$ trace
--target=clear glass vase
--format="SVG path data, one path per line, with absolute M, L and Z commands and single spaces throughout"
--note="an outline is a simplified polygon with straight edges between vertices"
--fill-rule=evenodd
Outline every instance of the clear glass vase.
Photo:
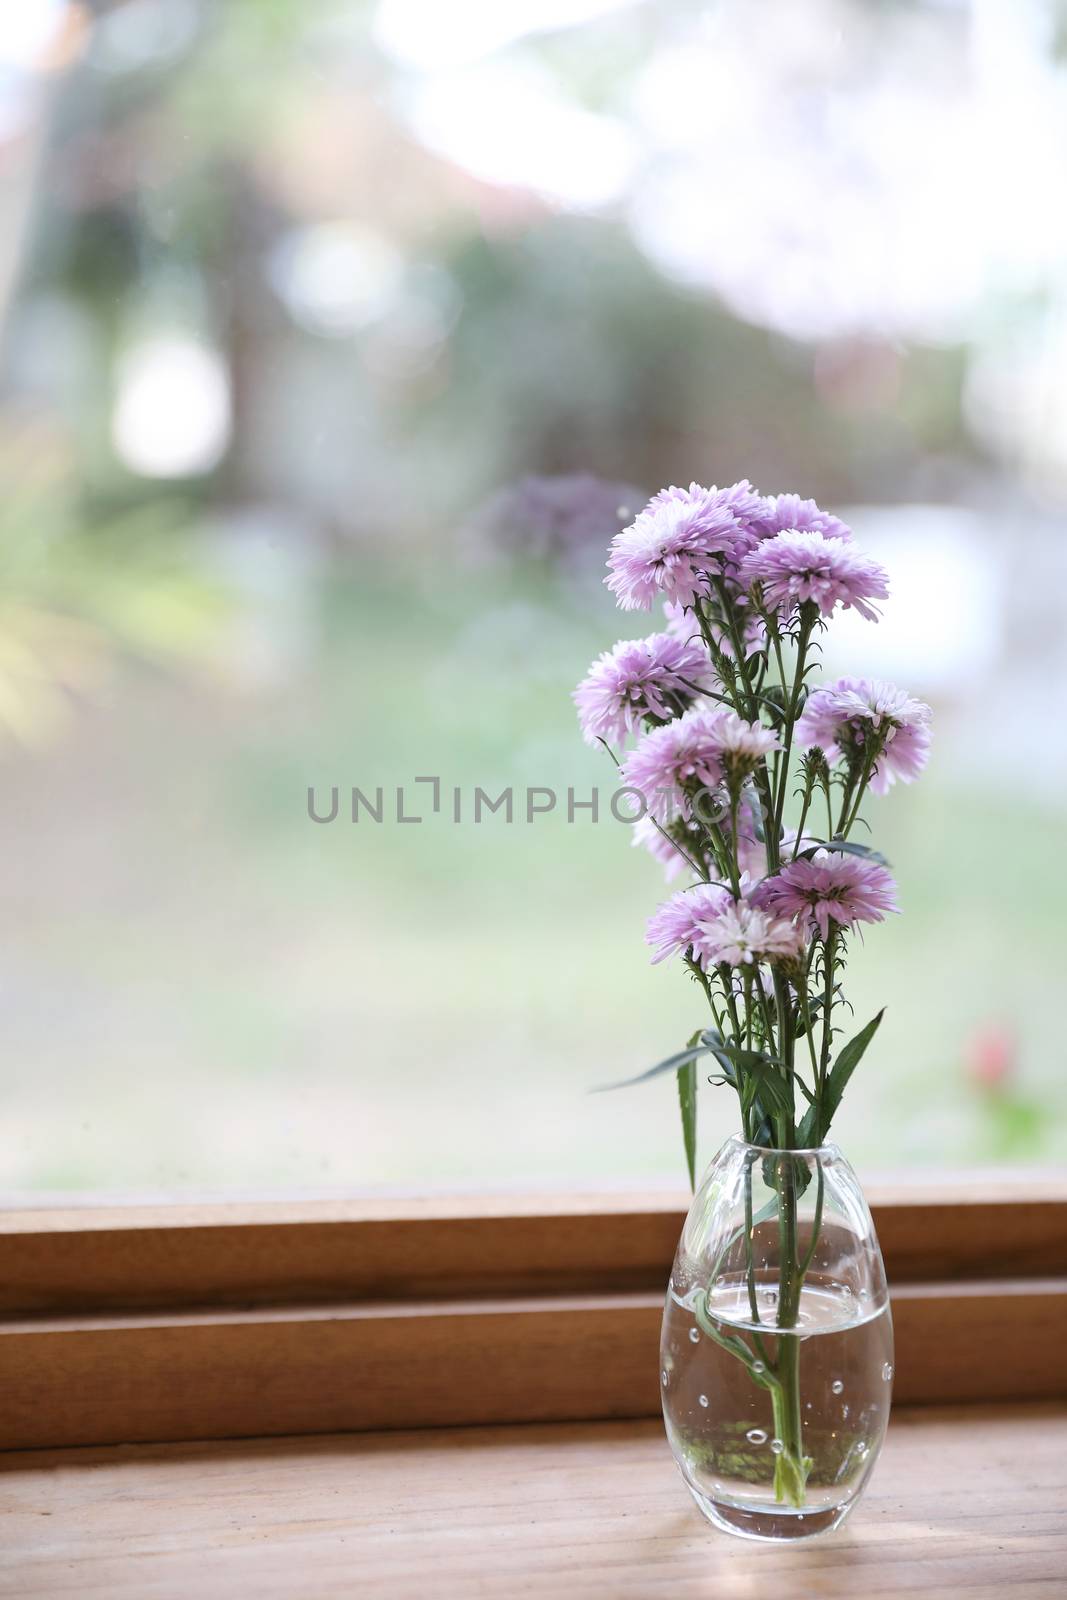
M 839 1526 L 858 1499 L 873 1469 L 887 1427 L 893 1377 L 893 1333 L 883 1262 L 869 1209 L 851 1166 L 833 1144 L 807 1151 L 767 1150 L 733 1136 L 714 1158 L 692 1203 L 675 1257 L 665 1308 L 661 1346 L 661 1386 L 666 1431 L 676 1460 L 700 1510 L 716 1527 L 745 1537 L 773 1540 L 808 1538 Z

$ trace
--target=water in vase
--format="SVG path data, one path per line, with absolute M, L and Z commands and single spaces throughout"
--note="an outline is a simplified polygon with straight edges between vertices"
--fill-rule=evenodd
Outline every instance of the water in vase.
M 701 1510 L 716 1524 L 761 1538 L 793 1538 L 827 1530 L 841 1523 L 873 1465 L 887 1428 L 892 1386 L 892 1327 L 886 1297 L 816 1279 L 803 1284 L 792 1330 L 777 1329 L 778 1283 L 773 1273 L 757 1273 L 751 1285 L 743 1273 L 719 1279 L 708 1297 L 677 1265 L 665 1311 L 661 1351 L 661 1379 L 664 1416 L 673 1454 Z M 777 1458 L 783 1451 L 781 1415 L 773 1387 L 762 1387 L 762 1375 L 793 1369 L 804 1482 L 784 1490 Z M 708 1333 L 709 1324 L 725 1341 L 742 1341 L 749 1363 Z

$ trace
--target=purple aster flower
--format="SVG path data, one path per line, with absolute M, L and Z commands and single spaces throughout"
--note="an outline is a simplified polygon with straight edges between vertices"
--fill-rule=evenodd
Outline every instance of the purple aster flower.
M 872 770 L 871 787 L 876 794 L 884 794 L 896 779 L 909 783 L 918 777 L 927 761 L 931 737 L 930 724 L 932 713 L 930 707 L 885 681 L 843 677 L 836 682 L 811 693 L 796 724 L 795 736 L 800 746 L 819 746 L 830 760 L 862 758 L 873 735 L 882 747 Z
M 754 903 L 776 914 L 798 918 L 805 929 L 827 939 L 832 924 L 837 928 L 849 928 L 860 922 L 881 922 L 886 913 L 900 910 L 894 899 L 896 886 L 890 873 L 881 865 L 843 852 L 820 850 L 813 857 L 794 861 L 758 886 L 752 897 Z
M 763 960 L 797 960 L 803 949 L 803 935 L 792 921 L 758 908 L 743 898 L 737 902 L 725 885 L 712 884 L 681 891 L 660 907 L 649 921 L 646 939 L 654 951 L 653 964 L 688 950 L 703 970 L 724 964 L 737 967 Z
M 622 782 L 641 792 L 651 812 L 659 817 L 684 809 L 684 786 L 695 782 L 713 790 L 723 779 L 719 727 L 721 713 L 700 704 L 673 721 L 647 732 L 621 765 Z
M 726 906 L 715 919 L 706 919 L 701 928 L 701 941 L 694 954 L 702 966 L 725 964 L 735 967 L 766 961 L 796 962 L 805 951 L 804 935 L 789 918 L 777 917 L 742 900 Z
M 585 742 L 594 745 L 599 739 L 620 743 L 628 733 L 638 731 L 644 718 L 653 717 L 666 722 L 678 712 L 678 701 L 688 704 L 706 683 L 709 662 L 701 645 L 683 642 L 668 631 L 639 640 L 621 641 L 598 658 L 573 694 Z
M 687 491 L 674 487 L 659 492 L 632 524 L 614 537 L 608 560 L 609 574 L 605 581 L 623 609 L 648 609 L 658 594 L 685 606 L 709 590 L 709 574 L 737 561 L 752 539 L 739 526 L 736 516 L 719 492 L 693 483 Z
M 750 532 L 750 544 L 755 542 L 766 519 L 771 513 L 773 502 L 757 492 L 746 478 L 724 489 L 714 485 L 706 489 L 693 483 L 688 490 L 673 486 L 659 491 L 649 503 L 648 509 L 653 510 L 674 501 L 689 501 L 696 495 L 708 496 L 719 506 L 731 512 L 742 530 Z
M 648 922 L 646 940 L 654 952 L 653 965 L 694 946 L 694 954 L 702 938 L 702 924 L 715 919 L 733 901 L 731 891 L 723 884 L 702 884 L 675 894 L 657 909 Z
M 793 493 L 768 497 L 764 502 L 765 509 L 762 515 L 752 516 L 751 525 L 761 539 L 769 538 L 780 532 L 789 530 L 818 532 L 827 537 L 851 539 L 852 531 L 848 525 L 832 514 L 822 511 L 813 500 L 801 498 Z
M 868 620 L 878 620 L 878 613 L 867 603 L 872 599 L 884 599 L 888 593 L 888 577 L 883 567 L 843 538 L 827 538 L 822 533 L 786 530 L 768 539 L 746 557 L 741 567 L 741 580 L 746 587 L 761 583 L 764 607 L 776 611 L 786 621 L 802 602 L 815 602 L 823 616 L 829 616 L 837 605 L 854 608 Z

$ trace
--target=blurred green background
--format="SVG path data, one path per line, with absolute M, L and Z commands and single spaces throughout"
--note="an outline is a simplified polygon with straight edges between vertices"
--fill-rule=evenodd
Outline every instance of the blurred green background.
M 659 871 L 606 811 L 611 766 L 580 743 L 568 695 L 593 654 L 643 625 L 616 613 L 599 576 L 620 513 L 666 482 L 753 480 L 765 492 L 795 489 L 844 515 L 894 578 L 884 623 L 835 627 L 826 666 L 886 675 L 935 704 L 936 740 L 928 777 L 866 811 L 899 876 L 906 915 L 870 932 L 848 972 L 858 1022 L 890 1009 L 837 1122 L 838 1139 L 866 1170 L 1059 1163 L 1067 1153 L 1067 1086 L 1059 1030 L 1064 953 L 1067 636 L 1067 214 L 1058 199 L 1067 140 L 1067 16 L 1058 4 L 626 0 L 224 0 L 43 1 L 0 14 L 0 668 L 2 917 L 0 1187 L 9 1195 L 680 1181 L 674 1088 L 664 1080 L 612 1097 L 587 1092 L 677 1049 L 702 1018 L 698 994 L 677 970 L 649 967 L 642 925 L 663 892 Z M 525 787 L 598 784 L 603 818 L 523 817 Z M 709 1088 L 700 1108 L 703 1154 L 735 1126 L 736 1105 Z M 474 787 L 517 789 L 518 816 L 470 820 Z M 386 792 L 386 820 L 346 820 L 351 786 Z M 308 786 L 323 805 L 336 784 L 342 813 L 329 827 L 308 820 Z M 398 784 L 423 823 L 388 820 Z M 433 816 L 420 774 L 441 777 L 443 809 Z

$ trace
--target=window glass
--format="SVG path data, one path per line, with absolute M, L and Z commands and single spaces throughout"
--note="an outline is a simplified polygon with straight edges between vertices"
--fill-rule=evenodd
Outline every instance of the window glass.
M 828 668 L 880 673 L 934 704 L 937 736 L 927 778 L 867 807 L 879 844 L 897 868 L 906 915 L 872 931 L 848 970 L 857 1023 L 890 1008 L 837 1121 L 837 1138 L 866 1167 L 1048 1164 L 1067 1154 L 1067 1088 L 1057 1043 L 1062 1008 L 1067 540 L 1067 214 L 1060 202 L 1065 104 L 1061 44 L 1042 8 L 732 0 L 716 5 L 625 0 L 337 0 L 130 0 L 101 7 L 41 0 L 0 14 L 0 463 L 0 745 L 3 879 L 1 1188 L 17 1196 L 678 1179 L 683 1169 L 672 1080 L 593 1096 L 680 1047 L 703 1020 L 699 993 L 677 969 L 649 966 L 643 923 L 664 892 L 659 870 L 610 811 L 614 769 L 579 739 L 569 693 L 595 653 L 635 631 L 600 583 L 607 540 L 660 484 L 750 479 L 765 491 L 798 490 L 846 517 L 894 580 L 883 623 L 835 628 Z M 737 1123 L 727 1091 L 705 1091 L 700 1112 L 705 1154 Z

